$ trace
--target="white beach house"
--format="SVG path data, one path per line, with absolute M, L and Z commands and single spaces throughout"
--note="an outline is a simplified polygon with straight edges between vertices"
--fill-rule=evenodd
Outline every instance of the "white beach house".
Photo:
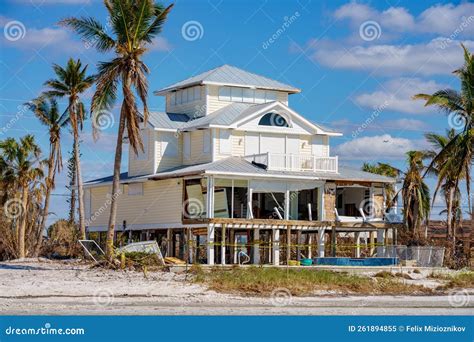
M 286 259 L 324 255 L 326 237 L 330 236 L 334 245 L 339 234 L 350 232 L 359 239 L 360 233 L 367 232 L 367 238 L 376 239 L 379 245 L 387 238 L 387 230 L 396 227 L 384 220 L 384 184 L 396 182 L 393 179 L 340 166 L 336 155 L 331 154 L 330 139 L 341 134 L 319 124 L 310 121 L 289 107 L 289 97 L 301 91 L 286 84 L 230 66 L 224 65 L 156 91 L 155 95 L 166 97 L 166 112 L 152 112 L 141 130 L 145 151 L 136 155 L 130 150 L 128 171 L 121 175 L 122 193 L 118 196 L 117 233 L 135 240 L 157 239 L 168 255 L 214 264 L 239 263 L 243 255 L 256 264 L 279 264 Z M 107 231 L 112 176 L 85 182 L 85 193 L 87 228 L 89 233 Z M 294 244 L 295 248 L 285 248 L 289 244 Z

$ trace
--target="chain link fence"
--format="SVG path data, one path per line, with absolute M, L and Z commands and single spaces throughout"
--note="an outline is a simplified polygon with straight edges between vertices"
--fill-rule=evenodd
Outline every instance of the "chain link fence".
M 443 267 L 445 249 L 444 247 L 432 246 L 412 246 L 398 245 L 396 246 L 383 246 L 383 252 L 381 256 L 386 257 L 397 257 L 401 261 L 416 261 L 416 266 L 423 267 Z

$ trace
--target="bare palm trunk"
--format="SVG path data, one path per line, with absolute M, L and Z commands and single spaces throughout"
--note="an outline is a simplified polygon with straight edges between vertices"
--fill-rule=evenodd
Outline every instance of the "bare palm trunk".
M 84 199 L 83 192 L 83 185 L 82 180 L 80 163 L 79 146 L 79 137 L 77 125 L 74 130 L 74 154 L 76 171 L 77 191 L 78 191 L 79 223 L 80 239 L 85 239 L 86 235 L 85 224 Z
M 447 203 L 447 238 L 448 240 L 451 236 L 452 238 L 452 214 L 454 195 L 455 188 L 454 187 L 450 187 L 449 189 L 449 193 Z
M 70 184 L 71 195 L 70 198 L 69 219 L 70 224 L 75 224 L 76 198 L 76 190 L 75 188 L 77 176 L 76 178 L 75 156 L 74 158 L 74 146 L 73 148 L 73 158 L 71 159 L 72 165 L 70 170 L 70 177 L 71 175 Z
M 114 238 L 116 221 L 117 203 L 117 198 L 119 193 L 120 185 L 120 174 L 122 154 L 122 145 L 123 135 L 125 127 L 125 115 L 123 112 L 123 108 L 126 104 L 122 104 L 122 109 L 120 115 L 118 132 L 116 146 L 114 165 L 114 169 L 112 191 L 110 214 L 108 226 L 107 236 L 106 243 L 106 257 L 110 262 L 113 258 L 114 252 Z
M 43 239 L 43 234 L 48 216 L 49 212 L 49 207 L 51 191 L 54 186 L 54 156 L 53 151 L 50 151 L 50 157 L 48 161 L 48 175 L 46 181 L 45 201 L 42 218 L 40 224 L 38 228 L 36 244 L 35 251 L 35 255 L 38 256 L 40 251 Z
M 26 226 L 27 212 L 28 194 L 28 190 L 27 186 L 23 186 L 22 195 L 22 208 L 20 222 L 18 230 L 18 256 L 20 259 L 25 258 L 25 234 Z

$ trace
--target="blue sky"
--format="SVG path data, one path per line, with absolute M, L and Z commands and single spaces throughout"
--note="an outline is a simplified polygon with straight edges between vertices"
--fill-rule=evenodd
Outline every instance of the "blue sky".
M 404 169 L 404 154 L 407 150 L 428 148 L 422 134 L 427 131 L 442 133 L 453 123 L 442 113 L 424 107 L 409 98 L 414 94 L 448 87 L 458 89 L 458 83 L 451 72 L 462 64 L 461 41 L 474 51 L 474 4 L 466 2 L 415 1 L 256 1 L 178 0 L 175 4 L 164 30 L 151 47 L 145 59 L 151 71 L 149 105 L 154 111 L 164 110 L 164 99 L 152 95 L 151 91 L 223 64 L 230 64 L 301 88 L 303 93 L 290 96 L 290 106 L 313 121 L 342 131 L 345 136 L 331 140 L 331 153 L 339 155 L 342 163 L 359 167 L 365 161 L 385 161 Z M 31 132 L 47 152 L 48 141 L 47 132 L 31 114 L 20 109 L 21 104 L 39 95 L 44 81 L 52 76 L 51 63 L 64 64 L 69 57 L 80 58 L 94 73 L 96 63 L 111 57 L 96 52 L 73 33 L 57 25 L 58 20 L 68 16 L 93 16 L 106 25 L 107 16 L 101 0 L 4 0 L 1 5 L 0 25 L 2 29 L 0 64 L 0 139 L 10 136 L 19 137 Z M 93 141 L 89 122 L 84 129 L 82 149 L 84 178 L 89 179 L 111 174 L 116 124 L 104 131 L 98 143 Z M 66 215 L 65 196 L 54 196 L 53 209 L 60 218 Z M 66 194 L 64 172 L 59 178 L 55 195 Z M 66 157 L 72 143 L 71 135 L 63 134 L 63 153 Z M 197 37 L 191 30 L 186 33 L 186 26 L 197 28 Z M 85 94 L 85 103 L 89 102 L 92 92 Z M 124 158 L 124 170 L 128 161 Z

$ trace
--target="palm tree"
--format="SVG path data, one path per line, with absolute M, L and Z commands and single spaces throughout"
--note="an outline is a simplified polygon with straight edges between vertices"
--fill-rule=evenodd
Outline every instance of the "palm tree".
M 429 157 L 428 153 L 421 151 L 409 151 L 407 154 L 407 159 L 408 169 L 404 174 L 404 178 L 402 188 L 404 222 L 408 229 L 412 229 L 414 233 L 418 231 L 423 221 L 427 221 L 429 219 L 430 209 L 430 195 L 429 188 L 424 181 L 422 174 L 425 169 L 423 162 L 423 160 Z
M 361 169 L 363 171 L 385 176 L 394 178 L 398 178 L 402 172 L 400 170 L 388 164 L 384 163 L 371 164 L 369 163 L 364 163 Z M 390 183 L 385 183 L 384 188 L 386 196 L 385 205 L 387 210 L 391 208 L 395 201 L 397 194 L 395 189 L 395 185 Z
M 0 141 L 0 165 L 2 165 L 1 177 L 10 183 L 10 191 L 14 194 L 12 200 L 19 208 L 16 235 L 18 249 L 17 253 L 19 258 L 24 258 L 26 254 L 25 251 L 25 234 L 27 221 L 29 196 L 32 191 L 31 186 L 32 184 L 36 185 L 39 179 L 43 178 L 43 172 L 40 160 L 41 150 L 35 142 L 33 135 L 28 135 L 20 139 L 19 144 L 14 138 L 8 138 L 4 141 Z
M 442 154 L 443 159 L 440 157 L 436 158 L 436 162 L 429 165 L 428 172 L 437 176 L 437 182 L 433 198 L 433 204 L 435 200 L 438 192 L 441 189 L 444 194 L 446 204 L 447 220 L 447 238 L 455 237 L 455 228 L 459 217 L 460 191 L 458 184 L 458 178 L 455 173 L 456 167 L 455 163 L 457 163 L 456 157 L 459 153 L 455 153 L 452 155 Z M 442 150 L 456 137 L 456 132 L 454 128 L 446 131 L 446 136 L 434 133 L 426 133 L 425 136 L 428 142 L 432 144 L 434 150 L 428 152 L 434 159 L 438 154 Z M 465 174 L 461 174 L 459 178 L 464 178 Z
M 465 46 L 461 44 L 464 51 L 464 65 L 453 72 L 459 79 L 461 84 L 460 91 L 449 89 L 440 90 L 432 94 L 416 94 L 413 99 L 422 99 L 426 101 L 424 106 L 435 106 L 448 114 L 450 114 L 451 118 L 462 124 L 458 132 L 437 154 L 432 160 L 429 169 L 435 165 L 442 165 L 444 160 L 452 160 L 449 172 L 455 183 L 455 189 L 458 185 L 460 180 L 464 178 L 466 182 L 468 205 L 470 211 L 472 210 L 470 201 L 471 183 L 471 175 L 470 170 L 473 162 L 474 128 L 474 55 L 469 52 Z
M 87 69 L 87 65 L 83 67 L 79 59 L 76 61 L 71 58 L 68 61 L 66 69 L 56 64 L 53 65 L 53 69 L 57 77 L 56 79 L 50 79 L 44 83 L 49 89 L 45 92 L 45 96 L 57 98 L 67 98 L 68 104 L 69 121 L 72 129 L 75 149 L 76 173 L 78 193 L 79 211 L 79 220 L 80 238 L 85 239 L 85 220 L 83 190 L 83 186 L 81 174 L 79 147 L 79 130 L 82 129 L 82 125 L 85 118 L 85 112 L 84 105 L 79 96 L 94 84 L 95 77 L 86 75 Z
M 26 105 L 35 115 L 40 121 L 44 125 L 48 128 L 49 134 L 49 155 L 47 164 L 48 168 L 48 172 L 45 183 L 45 200 L 43 208 L 43 213 L 37 234 L 38 248 L 41 246 L 42 237 L 49 211 L 50 196 L 52 191 L 55 187 L 55 179 L 56 173 L 60 173 L 62 166 L 61 143 L 61 129 L 69 123 L 69 117 L 67 112 L 60 114 L 57 102 L 55 99 L 49 99 L 49 101 L 43 97 L 39 97 L 26 104 Z
M 105 0 L 104 3 L 108 12 L 113 35 L 109 35 L 106 29 L 95 18 L 66 18 L 60 24 L 70 27 L 97 48 L 101 52 L 115 51 L 115 57 L 107 62 L 101 62 L 98 66 L 98 74 L 96 90 L 92 100 L 91 112 L 96 116 L 105 109 L 110 109 L 117 99 L 117 86 L 121 83 L 123 98 L 121 107 L 115 155 L 110 215 L 108 226 L 106 253 L 107 257 L 110 261 L 113 256 L 113 242 L 116 220 L 117 202 L 122 154 L 122 144 L 125 127 L 130 144 L 135 153 L 143 149 L 139 125 L 141 116 L 137 108 L 135 96 L 132 89 L 136 91 L 143 105 L 143 121 L 147 122 L 148 112 L 147 101 L 148 85 L 146 77 L 149 70 L 142 58 L 152 40 L 161 32 L 168 15 L 173 5 L 166 7 L 151 0 Z

